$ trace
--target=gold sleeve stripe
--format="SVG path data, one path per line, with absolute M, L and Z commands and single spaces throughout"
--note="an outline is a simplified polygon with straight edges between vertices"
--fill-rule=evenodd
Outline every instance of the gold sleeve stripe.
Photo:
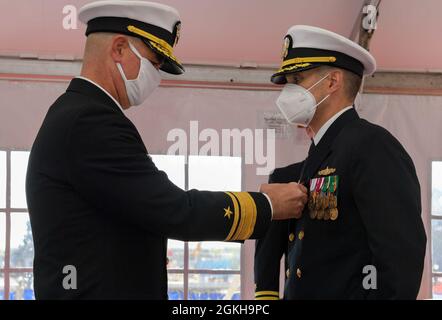
M 238 228 L 233 237 L 237 240 L 244 240 L 249 239 L 252 235 L 255 227 L 257 211 L 255 202 L 249 193 L 245 192 L 240 192 L 236 193 L 233 193 L 239 201 L 241 212 L 241 220 Z
M 243 240 L 239 237 L 243 234 L 244 226 L 246 219 L 248 207 L 246 201 L 242 196 L 240 192 L 236 193 L 233 193 L 233 196 L 238 200 L 240 212 L 241 212 L 241 220 L 240 218 L 239 223 L 238 227 L 233 235 L 233 239 L 236 240 Z
M 225 241 L 231 241 L 244 240 L 249 239 L 252 235 L 256 224 L 257 212 L 256 204 L 254 200 L 251 195 L 247 192 L 226 192 L 232 200 L 234 208 L 234 221 L 232 225 L 231 229 Z
M 249 193 L 244 193 L 245 197 L 249 199 L 249 201 L 251 208 L 251 216 L 248 220 L 248 222 L 246 226 L 245 234 L 245 238 L 243 239 L 249 239 L 252 235 L 255 228 L 257 216 L 257 210 L 255 201 Z
M 255 300 L 280 300 L 279 297 L 267 296 L 263 297 L 256 297 Z
M 225 240 L 226 241 L 231 241 L 235 231 L 237 229 L 239 218 L 240 213 L 239 212 L 239 206 L 237 201 L 233 194 L 229 192 L 226 192 L 227 196 L 228 194 L 231 199 L 234 207 L 234 220 L 230 231 L 228 235 Z
M 169 54 L 167 55 L 172 56 L 173 48 L 165 41 L 159 38 L 154 35 L 136 27 L 131 25 L 130 24 L 127 28 L 130 32 L 134 33 L 147 39 L 154 42 L 164 48 L 164 50 Z
M 244 222 L 243 217 L 244 219 L 244 211 L 245 213 L 244 203 L 242 203 L 238 197 L 238 193 L 236 193 L 232 192 L 233 197 L 235 198 L 238 203 L 239 207 L 239 222 L 236 229 L 234 230 L 232 238 L 234 240 L 238 240 L 238 235 L 240 231 L 243 227 Z
M 279 297 L 279 292 L 275 291 L 257 291 L 255 294 L 256 297 L 265 295 L 266 296 L 275 296 Z
M 283 62 L 281 68 L 292 64 L 311 63 L 325 63 L 336 62 L 336 57 L 330 56 L 328 57 L 306 57 L 290 59 Z

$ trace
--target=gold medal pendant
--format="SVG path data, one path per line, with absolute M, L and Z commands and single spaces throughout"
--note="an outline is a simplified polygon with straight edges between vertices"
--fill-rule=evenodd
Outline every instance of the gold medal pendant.
M 318 194 L 316 198 L 315 205 L 315 210 L 321 210 L 322 208 L 322 194 Z
M 338 213 L 338 209 L 336 208 L 334 208 L 330 210 L 330 219 L 333 221 L 337 220 L 339 214 Z
M 323 198 L 322 187 L 324 182 L 324 178 L 319 178 L 316 183 L 315 187 L 316 199 L 315 207 L 316 211 L 321 210 L 322 208 Z
M 322 192 L 321 203 L 321 208 L 319 209 L 324 210 L 326 206 L 327 198 L 325 194 L 323 193 Z
M 337 202 L 337 197 L 338 196 L 334 195 L 332 197 L 332 203 L 331 207 L 333 208 L 337 208 L 338 203 Z
M 312 210 L 313 204 L 313 197 L 311 194 L 308 200 L 308 206 L 309 210 Z
M 329 208 L 330 202 L 330 194 L 328 193 L 329 194 L 325 194 L 324 197 L 323 209 L 325 210 L 325 209 Z
M 317 215 L 317 211 L 315 210 L 310 210 L 309 214 L 311 219 L 316 219 Z
M 324 209 L 324 215 L 323 220 L 327 221 L 329 220 L 331 216 L 330 211 L 330 209 L 326 209 L 325 211 Z
M 317 219 L 319 220 L 323 220 L 325 214 L 325 210 L 319 210 L 317 213 Z
M 308 203 L 308 207 L 310 211 L 314 210 L 316 205 L 316 193 L 314 192 L 313 191 L 310 195 L 309 201 Z

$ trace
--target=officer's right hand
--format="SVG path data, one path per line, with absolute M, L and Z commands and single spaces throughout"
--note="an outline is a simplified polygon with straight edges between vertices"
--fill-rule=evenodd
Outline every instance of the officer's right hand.
M 303 185 L 294 182 L 287 184 L 265 184 L 261 185 L 260 192 L 267 194 L 272 202 L 273 210 L 273 220 L 282 220 L 294 218 L 300 218 L 305 205 L 308 199 L 307 194 L 307 189 Z

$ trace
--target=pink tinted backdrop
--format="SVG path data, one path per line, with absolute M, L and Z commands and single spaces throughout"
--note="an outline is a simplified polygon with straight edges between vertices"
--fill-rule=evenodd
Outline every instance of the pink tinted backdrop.
M 290 26 L 294 24 L 308 24 L 330 29 L 348 37 L 358 14 L 362 6 L 363 0 L 276 0 L 272 1 L 250 0 L 162 0 L 161 2 L 174 6 L 180 11 L 183 23 L 182 38 L 177 49 L 178 56 L 186 63 L 199 62 L 214 64 L 252 62 L 263 64 L 278 64 L 281 50 L 283 37 Z M 380 17 L 377 31 L 372 44 L 372 49 L 381 69 L 420 70 L 425 69 L 442 70 L 442 41 L 440 41 L 442 0 L 384 0 L 381 5 Z M 84 41 L 84 27 L 78 22 L 79 30 L 64 30 L 62 21 L 64 17 L 63 8 L 69 4 L 78 9 L 91 0 L 21 0 L 21 1 L 0 1 L 0 55 L 15 55 L 26 54 L 45 58 L 61 57 L 81 57 Z

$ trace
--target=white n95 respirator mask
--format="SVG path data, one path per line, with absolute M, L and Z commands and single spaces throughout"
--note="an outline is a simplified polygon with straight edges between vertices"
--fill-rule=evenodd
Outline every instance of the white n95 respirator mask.
M 161 80 L 161 76 L 159 72 L 153 65 L 149 60 L 141 56 L 137 49 L 129 42 L 129 46 L 132 51 L 140 60 L 140 69 L 137 78 L 132 80 L 128 80 L 126 76 L 120 63 L 117 64 L 118 69 L 124 81 L 127 93 L 128 98 L 131 106 L 137 106 L 142 104 L 153 92 L 160 84 Z
M 318 103 L 313 95 L 310 91 L 327 77 L 330 74 L 328 74 L 316 83 L 308 89 L 306 89 L 299 85 L 293 84 L 286 84 L 279 97 L 276 103 L 279 109 L 283 115 L 290 124 L 295 124 L 303 126 L 308 126 L 312 119 L 318 106 L 330 96 L 329 94 Z

